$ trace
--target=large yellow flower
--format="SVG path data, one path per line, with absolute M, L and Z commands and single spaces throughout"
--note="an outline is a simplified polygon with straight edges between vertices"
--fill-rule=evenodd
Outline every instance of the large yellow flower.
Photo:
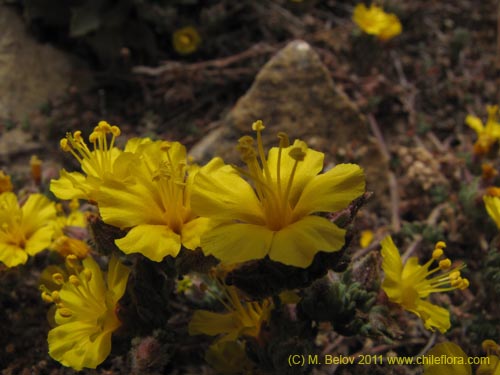
M 483 155 L 488 153 L 493 145 L 500 139 L 500 124 L 498 116 L 498 112 L 499 108 L 498 105 L 491 106 L 487 106 L 488 118 L 486 123 L 484 126 L 480 118 L 468 114 L 464 122 L 477 133 L 477 138 L 473 151 L 475 155 Z
M 494 189 L 496 188 L 489 188 L 488 191 L 488 195 L 483 195 L 483 199 L 488 215 L 494 220 L 498 228 L 500 229 L 500 198 Z M 495 193 L 493 194 L 490 193 Z
M 431 303 L 426 299 L 431 293 L 444 292 L 456 289 L 466 289 L 469 284 L 468 280 L 461 278 L 459 268 L 451 268 L 451 261 L 447 258 L 439 260 L 444 254 L 443 249 L 446 245 L 442 242 L 437 243 L 431 259 L 423 265 L 419 265 L 417 257 L 412 257 L 403 265 L 400 255 L 390 236 L 386 236 L 381 243 L 383 262 L 382 266 L 385 276 L 382 287 L 391 301 L 399 304 L 405 309 L 418 315 L 424 322 L 426 328 L 432 330 L 436 328 L 443 333 L 450 328 L 450 316 L 447 310 Z M 438 267 L 428 270 L 434 261 L 438 262 Z M 431 278 L 426 278 L 440 271 L 444 272 Z
M 368 8 L 362 3 L 356 5 L 353 15 L 353 20 L 365 33 L 377 36 L 381 40 L 388 40 L 402 33 L 402 27 L 401 23 L 396 15 L 391 13 L 387 13 L 380 7 L 373 4 Z
M 308 148 L 304 142 L 296 140 L 293 145 L 289 145 L 287 135 L 280 133 L 280 147 L 271 149 L 266 159 L 261 141 L 262 122 L 258 121 L 252 126 L 257 132 L 257 152 L 253 146 L 253 139 L 248 136 L 241 138 L 238 147 L 249 169 L 245 170 L 226 165 L 219 159 L 213 161 L 197 174 L 192 195 L 192 208 L 198 215 L 211 218 L 217 226 L 204 234 L 201 240 L 201 246 L 205 254 L 212 254 L 227 265 L 266 257 L 285 264 L 300 267 L 308 267 L 318 251 L 332 252 L 339 250 L 345 243 L 345 232 L 327 219 L 313 214 L 323 212 L 333 212 L 346 208 L 350 202 L 365 192 L 365 181 L 363 172 L 359 166 L 352 164 L 339 164 L 326 173 L 318 175 L 323 168 L 324 154 Z M 239 172 L 253 182 L 253 187 L 237 173 Z
M 54 232 L 52 222 L 56 220 L 56 211 L 55 204 L 41 194 L 32 194 L 22 206 L 19 205 L 16 195 L 11 192 L 0 193 L 0 261 L 4 263 L 8 268 L 27 263 L 28 255 L 32 256 L 47 248 L 51 243 Z
M 103 182 L 96 197 L 102 218 L 107 223 L 123 229 L 131 228 L 126 236 L 115 241 L 116 245 L 126 253 L 138 252 L 155 261 L 160 261 L 167 255 L 176 256 L 181 248 L 181 244 L 188 249 L 194 249 L 200 245 L 200 234 L 206 230 L 209 220 L 195 216 L 190 208 L 190 198 L 194 177 L 198 171 L 198 167 L 187 163 L 185 147 L 177 142 L 156 141 L 142 146 L 137 149 L 138 160 L 130 165 L 129 174 L 134 178 L 124 182 L 116 179 Z
M 51 181 L 50 189 L 59 199 L 69 200 L 75 198 L 80 199 L 95 200 L 95 195 L 98 191 L 100 186 L 105 179 L 110 179 L 115 178 L 118 173 L 122 179 L 127 176 L 126 170 L 133 153 L 139 144 L 149 142 L 149 139 L 143 139 L 135 138 L 128 141 L 125 147 L 124 152 L 114 146 L 116 137 L 120 135 L 120 130 L 118 126 L 113 126 L 102 120 L 94 129 L 88 138 L 93 147 L 92 151 L 84 141 L 81 131 L 77 131 L 72 134 L 68 133 L 66 137 L 61 140 L 60 144 L 63 151 L 70 152 L 81 165 L 83 173 L 77 172 L 67 172 L 65 169 L 61 170 L 59 179 Z
M 49 331 L 48 338 L 49 352 L 50 356 L 64 365 L 77 370 L 84 368 L 95 368 L 106 359 L 111 350 L 111 335 L 121 324 L 116 314 L 117 304 L 125 291 L 130 271 L 113 256 L 110 261 L 107 274 L 106 283 L 98 265 L 90 256 L 83 260 L 83 267 L 77 261 L 75 255 L 67 257 L 67 267 L 70 275 L 68 279 L 64 281 L 64 276 L 60 273 L 53 274 L 54 281 L 62 286 L 60 290 L 51 292 L 44 290 L 41 297 L 48 302 L 54 302 L 57 308 L 55 314 L 56 327 Z

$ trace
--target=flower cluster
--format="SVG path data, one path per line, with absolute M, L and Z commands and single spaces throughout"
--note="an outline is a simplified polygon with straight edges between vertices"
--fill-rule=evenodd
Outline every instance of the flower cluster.
M 361 3 L 356 5 L 352 19 L 366 34 L 374 35 L 382 41 L 388 40 L 402 33 L 402 27 L 401 23 L 396 15 L 391 13 L 387 13 L 380 7 L 372 3 L 368 9 L 363 3 Z
M 418 264 L 418 259 L 414 257 L 409 258 L 404 265 L 398 250 L 394 244 L 392 239 L 389 235 L 381 242 L 383 262 L 382 266 L 385 276 L 382 287 L 391 301 L 399 304 L 405 309 L 419 316 L 424 322 L 426 328 L 432 330 L 436 328 L 443 333 L 450 328 L 450 315 L 448 310 L 433 304 L 427 300 L 431 293 L 450 291 L 456 289 L 466 289 L 469 285 L 469 281 L 461 277 L 460 272 L 461 267 L 452 267 L 450 258 L 443 258 L 446 245 L 442 241 L 437 243 L 430 260 L 423 265 Z M 439 263 L 437 267 L 429 269 L 433 262 Z M 428 277 L 442 271 L 435 276 L 428 278 Z

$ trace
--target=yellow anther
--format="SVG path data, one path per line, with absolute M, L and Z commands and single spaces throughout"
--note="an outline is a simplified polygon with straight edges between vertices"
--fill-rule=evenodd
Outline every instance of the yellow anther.
M 54 303 L 59 303 L 60 301 L 60 295 L 58 291 L 54 291 L 51 293 L 51 297 Z
M 53 281 L 58 285 L 62 285 L 64 282 L 64 278 L 62 274 L 60 273 L 54 273 L 52 276 Z
M 9 192 L 13 190 L 13 186 L 11 182 L 11 178 L 10 176 L 5 174 L 1 169 L 0 172 L 0 193 L 7 192 Z
M 287 134 L 283 132 L 279 132 L 278 135 L 278 137 L 280 141 L 279 146 L 280 148 L 284 148 L 289 147 L 290 143 L 289 138 Z
M 78 277 L 74 275 L 70 275 L 69 280 L 69 282 L 75 286 L 79 286 L 80 285 L 80 281 Z
M 73 133 L 73 137 L 75 140 L 76 141 L 80 143 L 81 142 L 83 142 L 82 133 L 82 132 L 78 130 Z
M 299 147 L 295 147 L 290 150 L 289 155 L 291 158 L 297 161 L 303 161 L 306 155 L 306 153 Z
M 111 130 L 111 126 L 107 121 L 101 120 L 98 124 L 96 128 L 94 130 L 103 132 L 104 133 L 110 132 Z
M 256 120 L 252 125 L 252 130 L 257 131 L 257 132 L 261 131 L 265 129 L 265 125 L 264 127 L 262 120 Z
M 42 292 L 41 297 L 43 301 L 47 303 L 51 303 L 54 302 L 54 301 L 50 294 L 46 292 Z
M 433 251 L 432 256 L 432 257 L 435 261 L 436 260 L 443 256 L 444 253 L 442 249 L 438 248 L 437 248 Z
M 459 288 L 460 284 L 461 286 L 463 282 L 463 279 L 460 277 L 459 277 L 455 279 L 452 279 L 450 283 L 452 287 L 454 287 Z
M 443 241 L 438 241 L 435 246 L 436 249 L 442 249 L 446 248 L 446 243 Z
M 68 308 L 60 308 L 57 310 L 59 314 L 60 315 L 65 318 L 68 318 L 72 316 L 73 312 Z
M 66 266 L 69 268 L 77 270 L 80 266 L 77 255 L 71 254 L 66 257 Z
M 68 152 L 72 149 L 71 148 L 69 145 L 68 140 L 67 138 L 64 138 L 60 140 L 60 147 L 63 151 Z
M 238 143 L 243 146 L 253 146 L 254 142 L 254 139 L 250 136 L 246 135 L 239 138 Z
M 452 280 L 460 278 L 460 272 L 458 271 L 454 271 L 449 274 L 450 281 L 451 280 Z
M 100 133 L 95 131 L 91 133 L 89 137 L 89 141 L 92 143 L 95 143 L 97 139 L 102 135 L 98 134 Z
M 463 290 L 469 287 L 470 283 L 468 279 L 464 278 L 461 283 L 459 287 L 459 289 Z
M 36 184 L 40 184 L 41 180 L 41 175 L 42 171 L 41 167 L 42 165 L 42 161 L 35 155 L 33 155 L 30 160 L 31 173 L 32 177 Z
M 111 126 L 111 129 L 110 130 L 113 136 L 119 136 L 121 133 L 121 131 L 119 127 L 117 126 Z
M 486 195 L 490 196 L 499 197 L 500 197 L 500 188 L 498 187 L 488 187 L 486 190 Z
M 445 270 L 450 268 L 452 263 L 451 264 L 451 260 L 448 258 L 439 261 L 439 267 L 441 270 Z
M 92 276 L 92 271 L 89 269 L 84 269 L 82 272 L 82 273 L 84 276 L 87 282 L 89 282 L 91 280 Z
M 168 151 L 169 149 L 170 151 L 171 145 L 172 147 L 171 142 L 166 141 L 162 141 L 160 145 L 160 149 L 163 151 Z
M 499 348 L 500 350 L 499 345 L 497 345 L 495 341 L 489 339 L 482 341 L 482 347 L 485 352 L 489 352 L 498 350 Z

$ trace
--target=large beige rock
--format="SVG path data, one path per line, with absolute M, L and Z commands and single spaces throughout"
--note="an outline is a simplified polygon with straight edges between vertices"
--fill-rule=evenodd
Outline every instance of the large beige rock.
M 221 156 L 229 163 L 239 163 L 239 157 L 235 149 L 237 139 L 246 134 L 252 134 L 251 125 L 255 120 L 262 119 L 266 128 L 263 134 L 264 143 L 268 146 L 276 146 L 278 140 L 276 136 L 279 131 L 287 132 L 292 142 L 295 138 L 300 138 L 316 149 L 326 152 L 326 159 L 330 162 L 338 162 L 332 154 L 332 150 L 350 150 L 346 153 L 355 156 L 351 159 L 346 157 L 344 162 L 356 162 L 365 168 L 368 184 L 368 190 L 375 191 L 375 199 L 383 199 L 387 191 L 387 163 L 372 140 L 370 129 L 364 117 L 344 93 L 333 82 L 327 69 L 311 46 L 305 42 L 299 40 L 290 43 L 280 51 L 262 68 L 248 92 L 238 100 L 235 106 L 220 122 L 219 126 L 192 149 L 190 153 L 197 160 L 204 161 L 216 155 Z
M 16 121 L 23 121 L 28 115 L 50 99 L 64 94 L 69 86 L 75 83 L 78 77 L 78 83 L 85 82 L 90 76 L 85 69 L 75 69 L 75 61 L 62 52 L 49 45 L 43 45 L 35 41 L 27 32 L 20 16 L 12 8 L 0 4 L 0 118 L 10 118 Z

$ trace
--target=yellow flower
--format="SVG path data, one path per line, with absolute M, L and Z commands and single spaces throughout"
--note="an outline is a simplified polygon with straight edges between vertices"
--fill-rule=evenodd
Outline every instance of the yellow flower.
M 0 194 L 6 192 L 10 192 L 13 190 L 13 186 L 11 182 L 11 178 L 10 176 L 5 174 L 1 169 L 0 172 Z
M 27 263 L 28 255 L 32 256 L 44 250 L 50 245 L 54 231 L 51 222 L 56 220 L 56 213 L 55 204 L 41 194 L 31 194 L 21 207 L 15 194 L 11 192 L 0 193 L 0 261 L 4 263 L 8 268 Z
M 127 254 L 138 252 L 155 261 L 160 261 L 167 255 L 176 256 L 181 248 L 181 244 L 188 249 L 194 249 L 200 245 L 200 236 L 208 227 L 209 219 L 196 217 L 190 209 L 190 198 L 194 178 L 199 168 L 187 163 L 185 147 L 177 142 L 158 141 L 142 145 L 137 151 L 138 160 L 130 166 L 129 174 L 134 178 L 124 182 L 115 180 L 105 181 L 102 185 L 96 199 L 104 222 L 123 229 L 131 228 L 125 237 L 115 241 L 116 245 Z
M 429 357 L 429 361 L 424 361 L 424 375 L 471 375 L 472 373 L 471 367 L 467 361 L 468 357 L 458 345 L 450 342 L 446 342 L 435 345 L 424 357 Z M 447 362 L 436 364 L 432 362 L 431 356 L 440 357 L 444 355 L 447 357 Z
M 238 148 L 248 169 L 244 170 L 227 165 L 217 158 L 197 174 L 192 196 L 192 208 L 200 216 L 211 218 L 217 226 L 204 234 L 201 240 L 201 246 L 205 254 L 212 254 L 226 264 L 233 264 L 266 257 L 285 264 L 304 268 L 310 265 L 316 253 L 320 251 L 333 252 L 339 250 L 345 243 L 345 232 L 326 218 L 312 214 L 323 212 L 333 212 L 346 208 L 350 202 L 365 192 L 365 182 L 363 172 L 359 166 L 352 164 L 339 164 L 326 173 L 318 175 L 323 168 L 324 154 L 308 148 L 304 142 L 297 140 L 293 145 L 289 145 L 287 136 L 280 132 L 280 148 L 275 147 L 270 150 L 266 160 L 260 132 L 265 128 L 260 120 L 252 125 L 257 134 L 257 152 L 253 146 L 253 139 L 248 136 L 240 138 Z M 253 187 L 240 176 L 238 172 L 253 182 Z
M 269 320 L 272 304 L 269 298 L 261 302 L 241 302 L 237 289 L 233 286 L 228 286 L 219 281 L 224 297 L 221 301 L 227 312 L 223 313 L 217 313 L 204 310 L 196 310 L 188 326 L 188 331 L 190 335 L 196 335 L 203 334 L 212 336 L 216 336 L 220 335 L 216 342 L 234 341 L 237 339 L 245 336 L 258 337 L 263 323 Z
M 491 194 L 493 191 L 491 188 L 487 190 L 489 195 L 484 195 L 483 198 L 488 215 L 494 220 L 498 228 L 500 229 L 500 196 Z
M 90 256 L 83 260 L 83 266 L 78 263 L 76 256 L 68 256 L 66 264 L 70 275 L 66 281 L 61 273 L 55 273 L 52 277 L 57 284 L 62 285 L 61 289 L 50 292 L 46 289 L 42 293 L 42 298 L 48 302 L 54 302 L 57 308 L 55 314 L 56 327 L 49 331 L 48 338 L 49 352 L 50 356 L 65 366 L 71 367 L 76 370 L 84 368 L 95 368 L 106 359 L 111 349 L 111 335 L 121 324 L 116 314 L 117 304 L 125 291 L 130 271 L 120 263 L 116 257 L 112 257 L 109 263 L 106 281 L 104 279 L 103 274 L 96 262 Z
M 74 198 L 94 201 L 100 186 L 105 179 L 119 178 L 115 175 L 119 174 L 120 179 L 126 178 L 126 168 L 129 163 L 133 153 L 139 144 L 149 142 L 149 139 L 141 139 L 135 138 L 128 141 L 126 146 L 124 152 L 114 146 L 116 137 L 120 135 L 120 131 L 119 127 L 109 125 L 106 121 L 100 121 L 88 138 L 94 150 L 90 150 L 82 136 L 81 131 L 77 131 L 72 134 L 68 133 L 60 142 L 62 150 L 71 153 L 81 165 L 82 170 L 84 174 L 77 172 L 67 172 L 65 169 L 61 170 L 59 179 L 51 181 L 50 189 L 59 199 L 69 200 Z M 109 135 L 111 135 L 111 139 L 107 140 Z
M 402 33 L 402 26 L 399 20 L 395 14 L 385 12 L 382 8 L 372 4 L 371 4 L 369 9 L 362 3 L 356 5 L 353 15 L 353 20 L 365 33 L 376 36 L 381 40 L 388 40 Z
M 498 105 L 487 106 L 488 118 L 485 126 L 477 116 L 467 115 L 465 123 L 475 131 L 478 137 L 474 145 L 473 152 L 477 155 L 483 155 L 488 153 L 493 145 L 500 139 L 500 126 L 498 114 Z
M 197 30 L 194 27 L 188 26 L 182 28 L 175 31 L 172 37 L 172 41 L 174 48 L 179 54 L 186 55 L 195 52 L 198 48 L 201 42 L 201 38 Z
M 450 328 L 450 318 L 449 313 L 446 309 L 432 304 L 426 299 L 431 293 L 444 292 L 456 289 L 466 289 L 469 284 L 468 280 L 461 278 L 459 270 L 464 267 L 451 268 L 451 261 L 447 258 L 441 259 L 444 253 L 442 249 L 446 246 L 444 242 L 438 242 L 430 260 L 423 265 L 419 265 L 417 257 L 412 257 L 403 265 L 400 254 L 389 235 L 381 242 L 383 262 L 382 266 L 385 276 L 382 287 L 391 301 L 399 304 L 405 309 L 419 316 L 424 322 L 426 328 L 432 330 L 436 328 L 443 333 Z M 438 267 L 428 270 L 434 261 L 438 262 Z M 429 279 L 427 277 L 439 271 L 444 272 Z

